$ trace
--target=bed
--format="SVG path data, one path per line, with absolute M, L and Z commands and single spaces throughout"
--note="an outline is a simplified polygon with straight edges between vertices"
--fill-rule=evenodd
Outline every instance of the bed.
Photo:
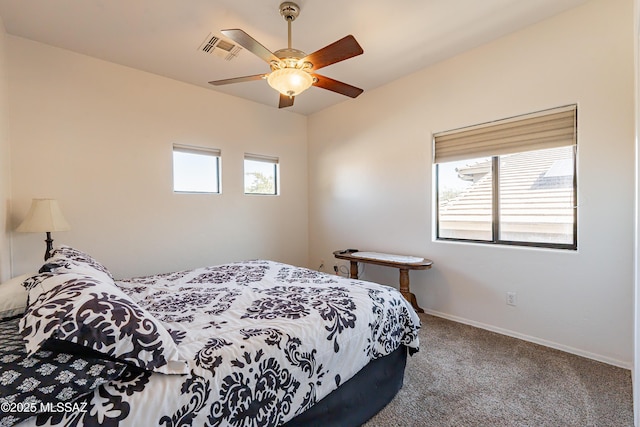
M 19 279 L 29 298 L 25 308 L 5 312 L 0 325 L 0 425 L 202 426 L 359 426 L 386 405 L 401 387 L 406 357 L 418 350 L 419 318 L 408 302 L 393 288 L 360 280 L 354 280 L 266 260 L 254 260 L 116 281 L 105 267 L 88 254 L 66 246 L 57 248 L 38 274 Z

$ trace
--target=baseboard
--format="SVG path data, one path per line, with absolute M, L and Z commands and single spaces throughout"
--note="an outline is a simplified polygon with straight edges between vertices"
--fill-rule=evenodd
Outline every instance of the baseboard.
M 515 338 L 541 345 L 600 362 L 626 369 L 631 370 L 633 366 L 632 363 L 626 362 L 585 351 L 546 340 L 490 325 L 460 317 L 432 310 L 425 309 L 425 313 L 431 315 L 486 330 Z

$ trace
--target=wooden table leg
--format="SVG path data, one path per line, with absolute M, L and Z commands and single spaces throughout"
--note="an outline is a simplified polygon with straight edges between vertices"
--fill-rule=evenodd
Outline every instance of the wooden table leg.
M 410 302 L 414 309 L 419 313 L 424 313 L 424 310 L 418 306 L 417 300 L 414 294 L 410 292 L 409 275 L 409 270 L 400 268 L 400 293 L 404 296 L 406 300 Z
M 358 279 L 358 265 L 357 261 L 350 260 L 350 278 L 353 279 Z

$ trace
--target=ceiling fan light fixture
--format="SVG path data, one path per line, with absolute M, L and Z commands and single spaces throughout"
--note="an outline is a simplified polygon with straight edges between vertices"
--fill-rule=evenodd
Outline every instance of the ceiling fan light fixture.
M 267 77 L 267 81 L 270 86 L 282 94 L 291 97 L 298 95 L 310 87 L 314 82 L 313 78 L 309 73 L 298 68 L 283 68 L 272 71 Z

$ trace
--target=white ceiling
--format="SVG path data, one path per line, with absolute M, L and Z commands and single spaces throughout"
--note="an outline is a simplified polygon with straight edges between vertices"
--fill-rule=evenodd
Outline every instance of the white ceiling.
M 109 61 L 269 105 L 277 108 L 278 94 L 262 80 L 215 87 L 207 81 L 264 73 L 270 71 L 267 63 L 243 49 L 237 58 L 230 61 L 199 51 L 200 47 L 210 33 L 222 37 L 220 29 L 241 28 L 272 51 L 287 47 L 287 24 L 279 13 L 280 0 L 0 0 L 0 15 L 8 33 Z M 311 53 L 349 34 L 354 35 L 364 50 L 364 54 L 324 68 L 321 74 L 361 88 L 367 91 L 457 54 L 490 41 L 588 1 L 586 0 L 297 0 L 302 13 L 292 24 L 294 48 Z M 286 110 L 309 115 L 339 102 L 350 102 L 350 98 L 313 86 L 295 99 L 295 105 Z

